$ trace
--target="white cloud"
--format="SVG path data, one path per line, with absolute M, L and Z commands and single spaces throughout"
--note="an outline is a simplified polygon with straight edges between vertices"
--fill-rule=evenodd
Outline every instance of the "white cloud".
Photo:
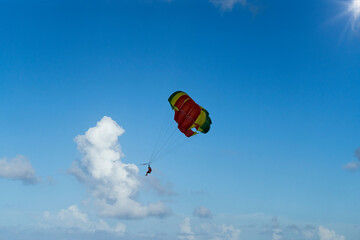
M 108 217 L 127 218 L 144 218 L 148 216 L 167 216 L 170 212 L 169 208 L 161 202 L 153 203 L 146 205 L 140 204 L 136 199 L 141 184 L 138 167 L 133 164 L 126 164 L 121 161 L 124 155 L 118 142 L 118 138 L 126 131 L 109 117 L 105 116 L 98 122 L 96 126 L 89 129 L 84 135 L 80 135 L 75 138 L 78 148 L 83 154 L 83 156 L 80 163 L 74 162 L 68 172 L 75 176 L 81 181 L 87 184 L 94 199 L 100 215 Z
M 259 232 L 260 234 L 265 235 L 267 239 L 278 240 L 284 239 L 301 240 L 307 239 L 310 240 L 319 240 L 318 237 L 318 228 L 311 225 L 307 225 L 304 227 L 299 226 L 295 224 L 284 225 L 280 223 L 277 217 L 272 217 L 271 222 L 270 224 L 266 224 L 262 226 L 262 228 Z
M 356 158 L 360 161 L 360 147 L 355 150 L 355 154 L 354 154 Z
M 285 226 L 280 224 L 277 217 L 273 217 L 271 221 L 271 225 L 267 226 L 262 233 L 268 235 L 272 235 L 272 240 L 288 239 L 301 240 L 307 239 L 310 240 L 345 240 L 345 236 L 338 234 L 334 231 L 326 228 L 322 226 L 317 227 L 311 226 L 313 225 L 308 225 L 304 227 L 300 227 L 295 224 Z
M 265 231 L 262 233 L 270 234 L 270 232 L 272 236 L 272 240 L 289 239 L 299 239 L 304 240 L 302 239 L 317 240 L 345 240 L 345 237 L 342 235 L 336 234 L 335 231 L 327 229 L 322 226 L 316 227 L 308 225 L 303 228 L 301 228 L 294 224 L 283 226 L 280 225 L 276 217 L 273 217 L 271 226 Z
M 284 226 L 281 226 L 279 222 L 277 217 L 275 216 L 276 217 L 272 217 L 270 225 L 266 224 L 262 230 L 261 233 L 262 234 L 271 236 L 271 239 L 274 240 L 278 240 L 282 239 L 283 232 Z M 287 227 L 287 230 L 291 230 L 292 232 L 295 228 L 294 225 L 290 227 Z
M 183 221 L 180 225 L 180 233 L 178 237 L 180 239 L 189 240 L 193 240 L 195 239 L 194 234 L 191 228 L 190 219 L 189 217 L 188 217 L 183 220 Z
M 228 226 L 223 224 L 221 227 L 220 237 L 219 239 L 236 240 L 238 240 L 240 236 L 241 230 L 234 227 L 230 225 Z
M 318 231 L 319 236 L 320 240 L 345 240 L 345 236 L 338 234 L 335 231 L 331 230 L 328 229 L 322 226 L 319 226 Z
M 208 223 L 204 223 L 199 226 L 195 232 L 195 236 L 199 236 L 199 239 L 204 239 L 209 240 L 207 239 L 218 240 L 238 240 L 240 239 L 241 229 L 235 227 L 231 225 L 221 224 Z
M 256 225 L 249 225 L 245 222 L 232 220 L 243 226 L 240 228 L 230 224 L 221 224 L 215 219 L 208 221 L 194 220 L 190 225 L 190 218 L 186 217 L 180 225 L 180 234 L 178 235 L 178 239 L 185 240 L 229 240 L 252 239 L 284 240 L 286 239 L 297 240 L 346 240 L 344 236 L 337 233 L 322 226 L 307 225 L 303 227 L 295 224 L 288 224 L 284 225 L 280 223 L 277 217 L 274 217 L 265 219 L 260 214 Z M 271 222 L 264 223 L 264 220 L 269 221 Z M 246 215 L 251 217 L 248 220 L 252 219 L 251 215 Z
M 273 229 L 272 238 L 274 240 L 280 240 L 282 238 L 281 234 L 282 230 L 280 229 Z
M 355 151 L 354 155 L 357 159 L 357 161 L 353 161 L 348 163 L 344 166 L 344 169 L 351 171 L 355 171 L 354 172 L 358 170 L 359 168 L 360 170 L 360 148 L 357 148 Z
M 201 224 L 197 224 L 193 227 L 188 216 L 179 224 L 180 232 L 178 235 L 178 239 L 185 240 L 240 240 L 241 229 L 235 227 L 231 225 L 221 224 L 217 224 L 209 222 L 201 222 Z
M 282 229 L 278 221 L 277 217 L 273 217 L 272 220 L 272 240 L 280 240 L 282 237 Z
M 200 218 L 211 218 L 212 216 L 212 212 L 207 208 L 203 206 L 199 206 L 195 208 L 193 212 L 193 215 Z
M 104 220 L 100 219 L 97 221 L 91 221 L 88 216 L 88 215 L 80 211 L 76 204 L 66 209 L 63 209 L 58 212 L 59 213 L 53 214 L 46 212 L 43 214 L 43 218 L 40 227 L 49 229 L 50 228 L 58 229 L 68 231 L 93 232 L 98 232 L 98 231 L 115 233 L 121 235 L 123 235 L 126 231 L 126 226 L 121 223 L 117 223 L 115 227 L 110 227 Z
M 360 162 L 355 161 L 347 163 L 344 167 L 344 169 L 351 171 L 355 171 L 354 172 L 358 170 L 360 167 Z
M 6 158 L 0 159 L 0 178 L 6 178 L 14 180 L 19 180 L 26 184 L 34 184 L 38 182 L 35 171 L 30 162 L 27 158 L 21 155 L 19 155 L 14 158 L 7 160 Z
M 218 6 L 223 10 L 232 10 L 233 8 L 236 4 L 240 4 L 244 6 L 248 4 L 246 0 L 208 0 L 216 6 Z
M 315 227 L 311 225 L 307 225 L 303 230 L 302 228 L 302 235 L 307 239 L 312 239 L 313 237 L 313 235 L 314 237 L 316 233 L 316 229 Z

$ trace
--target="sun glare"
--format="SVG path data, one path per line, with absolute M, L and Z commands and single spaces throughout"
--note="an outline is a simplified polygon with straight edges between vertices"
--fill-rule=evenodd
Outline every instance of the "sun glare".
M 351 0 L 348 4 L 348 12 L 351 13 L 352 16 L 350 21 L 351 25 L 353 31 L 358 31 L 360 28 L 360 0 Z
M 360 15 L 360 0 L 352 0 L 352 1 L 349 6 L 349 10 L 353 13 L 354 18 L 357 19 Z

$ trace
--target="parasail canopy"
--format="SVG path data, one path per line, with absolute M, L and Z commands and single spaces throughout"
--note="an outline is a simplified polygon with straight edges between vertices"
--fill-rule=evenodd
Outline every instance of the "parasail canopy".
M 170 96 L 168 100 L 172 108 L 175 112 L 174 120 L 178 123 L 178 129 L 188 137 L 194 136 L 199 132 L 206 134 L 210 130 L 210 126 L 212 122 L 208 112 L 206 109 L 198 105 L 189 95 L 184 92 L 180 91 L 176 91 Z

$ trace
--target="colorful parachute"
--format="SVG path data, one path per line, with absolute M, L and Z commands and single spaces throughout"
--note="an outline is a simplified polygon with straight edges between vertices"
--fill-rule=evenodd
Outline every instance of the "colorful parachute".
M 177 91 L 170 96 L 168 100 L 172 108 L 175 112 L 174 120 L 178 123 L 178 129 L 182 132 L 188 137 L 195 135 L 199 132 L 206 133 L 210 130 L 211 120 L 208 113 L 206 109 L 203 108 L 197 104 L 185 93 L 181 91 Z

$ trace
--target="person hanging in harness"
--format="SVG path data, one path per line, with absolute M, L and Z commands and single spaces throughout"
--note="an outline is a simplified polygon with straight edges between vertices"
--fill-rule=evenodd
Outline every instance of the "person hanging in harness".
M 145 176 L 146 176 L 152 172 L 152 170 L 150 166 L 151 165 L 148 165 L 148 169 Z

